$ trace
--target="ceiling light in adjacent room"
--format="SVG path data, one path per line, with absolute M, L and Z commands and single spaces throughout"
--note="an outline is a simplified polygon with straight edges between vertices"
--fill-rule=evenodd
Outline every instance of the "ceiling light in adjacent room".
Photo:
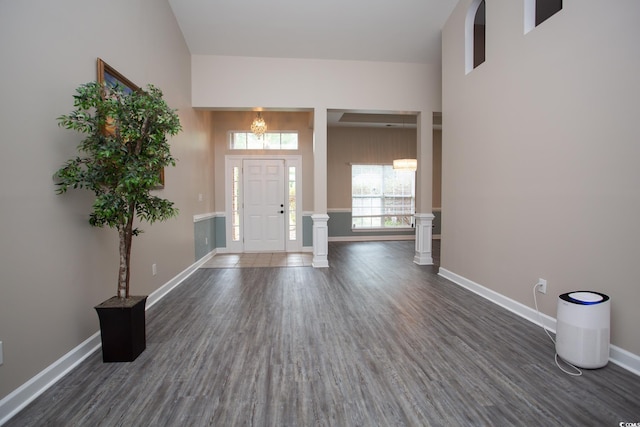
M 417 169 L 417 159 L 397 159 L 393 161 L 393 169 L 397 170 L 412 171 L 416 171 Z

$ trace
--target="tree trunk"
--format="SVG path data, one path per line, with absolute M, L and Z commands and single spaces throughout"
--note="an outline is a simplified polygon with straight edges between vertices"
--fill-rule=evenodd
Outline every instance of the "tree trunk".
M 126 298 L 127 279 L 128 273 L 128 264 L 126 259 L 125 228 L 123 227 L 118 227 L 119 241 L 119 253 L 120 257 L 118 282 L 117 295 L 120 298 Z
M 119 239 L 119 244 L 120 264 L 119 269 L 118 292 L 117 294 L 119 298 L 129 298 L 130 266 L 130 260 L 133 232 L 134 210 L 134 206 L 133 202 L 130 206 L 126 224 L 122 227 L 118 227 Z

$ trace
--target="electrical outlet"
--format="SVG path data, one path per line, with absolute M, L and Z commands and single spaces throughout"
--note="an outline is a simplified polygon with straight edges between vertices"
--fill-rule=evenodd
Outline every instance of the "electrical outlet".
M 547 280 L 540 278 L 539 277 L 537 284 L 537 291 L 540 293 L 546 294 L 547 290 Z
M 157 267 L 155 263 L 153 264 L 152 265 L 152 274 L 154 277 L 157 273 Z
M 208 237 L 205 237 L 205 245 L 208 245 Z
M 3 344 L 1 340 L 0 342 L 0 365 L 4 364 L 3 363 Z

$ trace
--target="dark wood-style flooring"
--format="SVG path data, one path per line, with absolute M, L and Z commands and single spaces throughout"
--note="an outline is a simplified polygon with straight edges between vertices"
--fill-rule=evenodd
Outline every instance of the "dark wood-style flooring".
M 620 422 L 640 422 L 640 378 L 611 363 L 603 369 L 586 371 L 582 377 L 569 377 L 555 367 L 553 345 L 540 328 L 436 275 L 437 268 L 413 264 L 413 242 L 330 243 L 328 270 L 305 267 L 271 268 L 201 269 L 147 312 L 147 350 L 133 363 L 103 364 L 97 352 L 8 422 L 7 426 L 352 426 L 618 426 Z

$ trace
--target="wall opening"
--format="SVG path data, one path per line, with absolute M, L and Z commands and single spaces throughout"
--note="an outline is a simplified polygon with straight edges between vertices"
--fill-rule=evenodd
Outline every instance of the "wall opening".
M 486 52 L 486 6 L 484 0 L 474 0 L 467 11 L 465 26 L 465 63 L 466 73 L 468 73 L 480 65 L 485 62 Z
M 561 10 L 562 10 L 562 0 L 525 0 L 524 18 L 525 34 L 551 17 Z

